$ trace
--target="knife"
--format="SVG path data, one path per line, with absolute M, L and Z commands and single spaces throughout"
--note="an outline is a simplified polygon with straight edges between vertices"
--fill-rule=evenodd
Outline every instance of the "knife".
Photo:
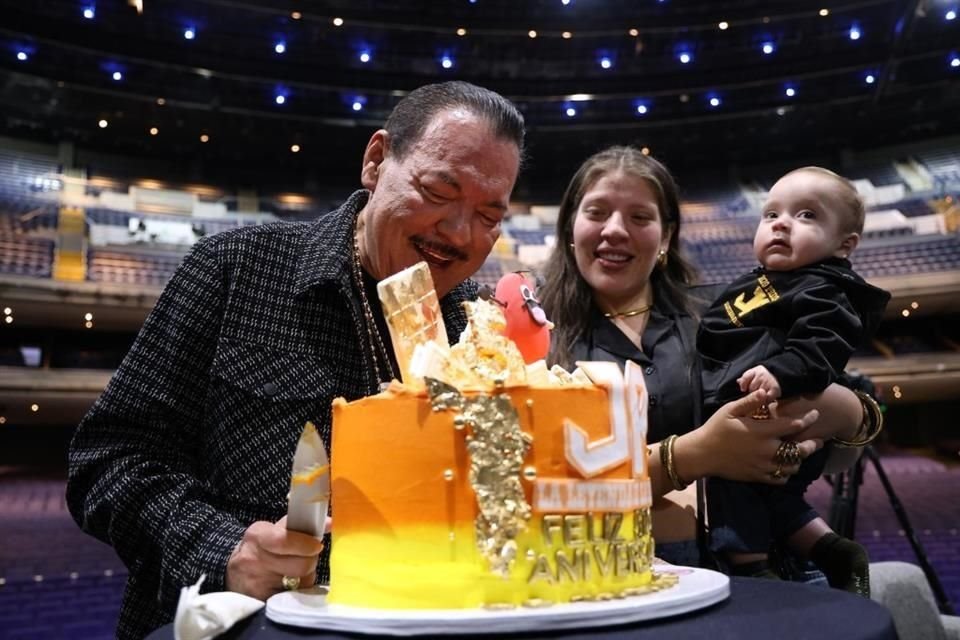
M 308 421 L 304 426 L 294 454 L 288 500 L 287 529 L 312 535 L 319 538 L 323 537 L 330 496 L 330 466 L 327 452 L 316 428 L 313 423 Z

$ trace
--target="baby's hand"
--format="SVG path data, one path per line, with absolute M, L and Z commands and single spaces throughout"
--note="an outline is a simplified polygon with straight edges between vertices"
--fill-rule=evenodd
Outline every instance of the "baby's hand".
M 749 393 L 762 388 L 766 393 L 769 400 L 774 400 L 780 397 L 781 393 L 780 385 L 774 375 L 769 372 L 764 366 L 757 366 L 747 370 L 738 380 L 738 383 L 742 392 Z

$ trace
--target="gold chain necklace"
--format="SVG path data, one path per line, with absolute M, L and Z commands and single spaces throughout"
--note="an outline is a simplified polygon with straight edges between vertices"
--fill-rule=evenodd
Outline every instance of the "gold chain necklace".
M 627 318 L 636 316 L 645 313 L 651 309 L 652 305 L 648 305 L 650 304 L 631 310 L 623 312 L 617 312 L 603 313 L 604 317 L 616 319 L 617 318 Z
M 379 359 L 376 352 L 377 348 L 384 361 L 389 377 L 388 381 L 394 377 L 393 367 L 377 326 L 366 292 L 366 288 L 363 280 L 359 249 L 359 243 L 357 237 L 357 228 L 355 223 L 353 237 L 353 256 L 352 263 L 354 280 L 359 292 L 361 304 L 363 311 L 370 355 L 374 370 L 377 377 L 377 383 L 381 385 L 384 381 L 379 364 Z

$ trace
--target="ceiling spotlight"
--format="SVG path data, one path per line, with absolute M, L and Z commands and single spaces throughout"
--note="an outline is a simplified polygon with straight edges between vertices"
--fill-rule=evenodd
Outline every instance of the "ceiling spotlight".
M 685 52 L 684 52 L 679 55 L 679 61 L 683 64 L 687 64 L 692 61 L 692 57 L 689 53 Z
M 13 313 L 12 308 L 8 307 L 5 307 L 3 311 L 4 313 L 4 315 L 8 316 L 12 314 Z
M 339 17 L 335 17 L 332 21 L 333 25 L 338 27 L 343 25 L 344 24 L 344 20 L 343 19 Z
M 639 30 L 636 28 L 630 28 L 628 32 L 630 36 L 635 37 L 639 36 Z
M 785 95 L 788 97 L 794 97 L 796 94 L 796 90 L 792 87 L 787 87 L 785 90 Z
M 602 69 L 610 69 L 613 65 L 612 61 L 609 57 L 605 56 L 600 59 L 599 63 Z
M 10 324 L 14 323 L 14 319 L 12 315 L 7 315 L 5 318 L 5 323 Z
M 93 322 L 89 320 L 85 322 L 84 325 L 86 328 L 91 329 L 93 326 Z
M 359 55 L 359 59 L 362 63 L 366 63 L 370 61 L 371 57 L 369 51 L 362 51 Z
M 636 112 L 640 115 L 644 115 L 648 113 L 648 107 L 644 104 L 641 103 L 636 106 Z
M 849 39 L 855 41 L 860 39 L 862 34 L 860 28 L 856 23 L 850 27 L 849 32 Z
M 711 107 L 717 107 L 721 104 L 721 100 L 717 97 L 712 97 L 709 99 L 709 103 Z
M 112 79 L 115 81 L 121 81 L 123 78 L 122 72 L 118 71 L 114 71 L 112 74 Z
M 358 100 L 354 100 L 352 103 L 351 107 L 353 111 L 361 111 L 363 108 L 363 103 Z
M 25 51 L 21 50 L 16 53 L 16 56 L 17 60 L 21 61 L 25 61 L 28 59 L 28 55 Z
M 166 103 L 165 99 L 161 97 L 156 99 L 156 104 L 160 106 L 164 106 Z
M 290 150 L 292 153 L 299 153 L 301 149 L 300 145 L 296 144 L 292 144 L 294 145 L 291 145 Z
M 729 23 L 725 21 L 721 21 L 718 25 L 719 30 L 727 30 L 729 27 Z
M 960 67 L 960 56 L 954 55 L 950 58 L 949 64 L 951 68 L 956 68 Z
M 571 0 L 561 0 L 561 4 L 565 6 L 569 5 L 571 2 Z
M 201 134 L 200 138 L 199 138 L 201 143 L 205 143 L 209 142 L 210 138 L 209 134 L 203 133 L 205 134 Z
M 303 17 L 302 16 L 301 12 L 297 11 L 293 11 L 291 14 L 291 18 L 295 20 L 299 20 Z
M 778 107 L 776 110 L 776 115 L 781 116 L 785 115 L 787 111 L 786 108 L 782 107 Z
M 829 15 L 830 11 L 826 8 L 823 8 L 819 10 L 819 14 L 821 17 L 825 17 Z
M 158 135 L 159 131 L 160 130 L 156 127 L 151 127 L 149 130 L 149 135 L 154 136 Z
M 952 21 L 956 19 L 957 15 L 957 11 L 955 9 L 951 9 L 946 12 L 945 17 L 946 21 Z
M 461 37 L 466 35 L 467 34 L 467 30 L 465 28 L 461 27 L 456 30 L 456 34 Z
M 38 404 L 34 403 L 32 404 L 31 404 L 30 408 L 32 412 L 38 412 L 40 408 Z
M 568 39 L 572 38 L 572 32 L 568 31 L 563 31 L 561 35 L 562 39 Z
M 192 27 L 187 27 L 183 32 L 183 37 L 188 40 L 193 40 L 196 36 L 196 30 Z
M 876 79 L 874 75 L 872 74 L 867 74 L 865 77 L 865 81 L 867 84 L 871 84 L 875 83 Z
M 86 19 L 91 20 L 95 18 L 95 6 L 88 6 L 83 8 L 82 12 L 82 16 Z
M 649 156 L 651 151 L 649 147 L 645 146 L 641 148 L 641 154 L 645 156 Z
M 99 128 L 104 129 L 102 128 L 107 128 L 109 123 L 106 119 L 99 119 L 98 124 Z
M 571 118 L 577 116 L 577 109 L 571 106 L 567 106 L 565 109 L 565 114 L 566 116 Z
M 762 46 L 762 50 L 763 54 L 768 55 L 772 54 L 775 50 L 775 45 L 771 42 L 765 42 Z
M 284 54 L 286 51 L 286 45 L 284 41 L 277 41 L 274 46 L 275 53 L 280 54 Z
M 536 38 L 538 34 L 536 30 L 532 29 L 528 31 L 528 37 L 532 39 Z

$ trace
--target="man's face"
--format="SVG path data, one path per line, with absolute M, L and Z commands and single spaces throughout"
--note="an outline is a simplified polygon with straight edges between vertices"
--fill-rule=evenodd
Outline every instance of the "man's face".
M 497 137 L 484 119 L 464 109 L 454 109 L 438 113 L 401 160 L 391 153 L 389 136 L 382 130 L 374 134 L 367 146 L 361 178 L 363 185 L 372 192 L 360 218 L 361 261 L 368 272 L 379 281 L 422 260 L 429 265 L 438 295 L 442 297 L 458 284 L 476 272 L 487 257 L 500 233 L 500 224 L 505 215 L 519 168 L 519 149 L 513 142 Z

